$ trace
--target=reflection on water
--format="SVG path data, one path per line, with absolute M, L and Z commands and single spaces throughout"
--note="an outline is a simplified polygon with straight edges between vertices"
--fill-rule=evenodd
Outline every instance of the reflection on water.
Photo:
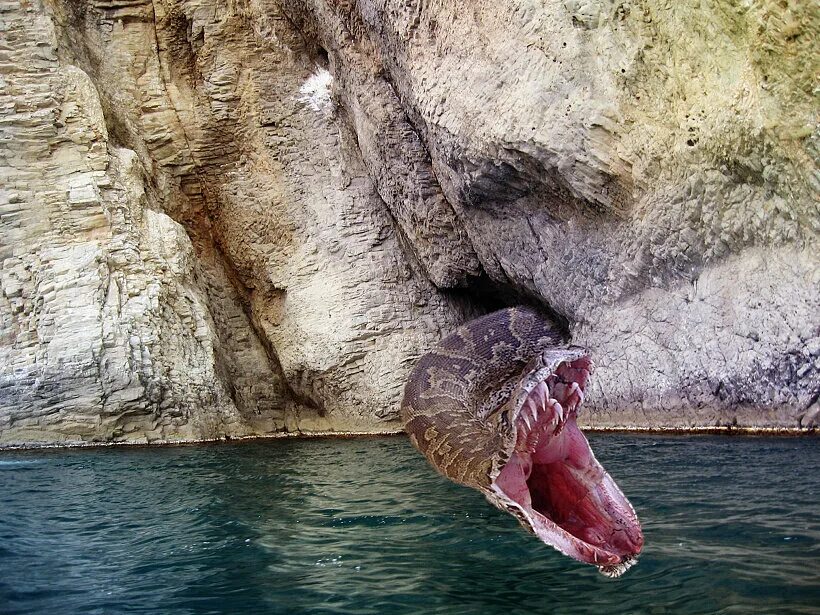
M 639 564 L 618 581 L 608 579 L 540 544 L 521 530 L 513 518 L 490 507 L 480 494 L 441 479 L 405 439 L 317 440 L 149 449 L 110 449 L 4 453 L 0 459 L 0 613 L 431 613 L 792 613 L 820 613 L 820 450 L 815 439 L 699 437 L 685 438 L 620 435 L 591 436 L 595 452 L 633 502 L 643 522 L 647 547 Z

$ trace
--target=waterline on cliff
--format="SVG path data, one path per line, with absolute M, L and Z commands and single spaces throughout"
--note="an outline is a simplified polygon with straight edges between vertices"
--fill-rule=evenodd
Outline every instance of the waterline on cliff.
M 178 439 L 156 439 L 149 441 L 58 442 L 54 443 L 27 442 L 16 444 L 0 444 L 0 456 L 5 451 L 68 449 L 123 447 L 134 448 L 157 447 L 178 447 L 215 444 L 263 442 L 267 440 L 289 440 L 381 438 L 404 436 L 406 432 L 402 429 L 391 429 L 380 431 L 294 431 L 242 436 L 206 438 L 184 440 Z M 593 428 L 581 426 L 585 434 L 624 434 L 666 436 L 708 436 L 712 435 L 750 437 L 808 437 L 820 435 L 816 427 L 802 428 L 774 427 L 745 427 L 723 426 L 680 428 L 624 427 L 597 427 Z

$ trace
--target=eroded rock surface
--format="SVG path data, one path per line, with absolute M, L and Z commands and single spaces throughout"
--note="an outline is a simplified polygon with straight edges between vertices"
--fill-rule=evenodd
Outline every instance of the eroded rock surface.
M 815 74 L 820 63 L 813 42 L 820 16 L 804 4 L 765 2 L 746 7 L 718 1 L 693 7 L 659 2 L 590 2 L 333 0 L 96 0 L 3 2 L 0 176 L 0 443 L 175 440 L 299 431 L 379 431 L 395 429 L 402 383 L 417 357 L 465 318 L 523 299 L 550 308 L 595 359 L 598 368 L 587 403 L 586 423 L 600 427 L 814 426 L 820 409 L 820 275 Z

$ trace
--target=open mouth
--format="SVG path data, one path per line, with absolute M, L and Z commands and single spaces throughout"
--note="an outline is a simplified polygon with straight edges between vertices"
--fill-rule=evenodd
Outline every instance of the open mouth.
M 634 564 L 643 544 L 643 535 L 634 509 L 613 480 L 596 459 L 585 437 L 576 424 L 577 411 L 583 400 L 590 369 L 590 361 L 586 356 L 570 361 L 565 361 L 529 392 L 513 421 L 516 438 L 514 451 L 493 482 L 492 489 L 508 510 L 541 540 L 568 556 L 597 566 L 605 576 L 618 577 Z

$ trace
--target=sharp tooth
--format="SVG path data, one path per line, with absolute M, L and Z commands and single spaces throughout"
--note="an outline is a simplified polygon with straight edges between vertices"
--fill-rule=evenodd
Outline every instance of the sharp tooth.
M 527 412 L 531 415 L 537 415 L 537 407 L 538 403 L 532 399 L 528 399 L 522 411 L 523 412 Z
M 524 422 L 526 425 L 528 430 L 531 430 L 531 425 L 529 417 L 526 411 L 522 411 L 521 413 L 521 417 Z
M 553 408 L 556 413 L 558 417 L 558 421 L 559 423 L 563 422 L 564 418 L 564 413 L 562 405 L 555 399 L 550 399 L 550 403 L 552 404 Z
M 577 382 L 572 382 L 570 389 L 570 394 L 575 393 L 578 398 L 578 405 L 583 404 L 584 396 L 583 392 Z

